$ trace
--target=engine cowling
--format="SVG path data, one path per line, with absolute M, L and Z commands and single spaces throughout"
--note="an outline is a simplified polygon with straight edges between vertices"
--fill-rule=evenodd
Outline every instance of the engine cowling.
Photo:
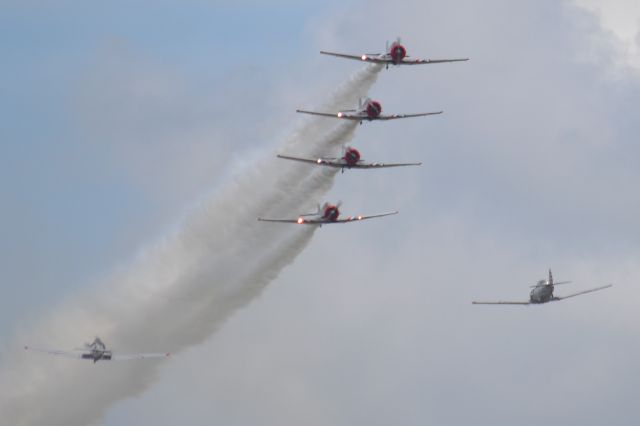
M 348 166 L 352 166 L 357 164 L 359 161 L 361 157 L 359 151 L 354 148 L 347 148 L 344 155 L 343 159 Z
M 378 117 L 381 113 L 382 111 L 382 107 L 379 101 L 369 101 L 366 108 L 367 116 L 370 118 L 374 118 Z
M 391 60 L 396 64 L 400 63 L 405 58 L 406 54 L 406 48 L 400 44 L 398 43 L 394 43 L 389 50 L 389 53 L 391 57 Z
M 339 215 L 339 210 L 337 206 L 330 205 L 325 208 L 325 210 L 323 216 L 323 218 L 331 221 L 335 221 L 338 219 Z

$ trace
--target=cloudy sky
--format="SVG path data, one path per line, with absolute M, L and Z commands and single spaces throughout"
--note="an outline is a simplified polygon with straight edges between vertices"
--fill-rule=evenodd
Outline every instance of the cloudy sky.
M 638 303 L 640 218 L 638 148 L 640 84 L 640 8 L 632 1 L 401 1 L 255 2 L 193 2 L 62 2 L 0 1 L 0 114 L 0 166 L 0 268 L 0 362 L 10 366 L 13 352 L 35 328 L 48 319 L 66 318 L 64 309 L 86 292 L 113 283 L 131 263 L 179 226 L 201 200 L 227 187 L 286 139 L 300 121 L 294 109 L 321 104 L 328 93 L 363 65 L 316 54 L 321 49 L 359 53 L 377 51 L 399 34 L 412 56 L 473 58 L 467 63 L 382 70 L 369 95 L 381 101 L 385 112 L 446 111 L 440 117 L 361 125 L 352 143 L 371 161 L 424 161 L 422 168 L 348 173 L 338 176 L 328 198 L 342 201 L 345 214 L 400 209 L 399 216 L 343 227 L 322 227 L 297 258 L 254 300 L 203 341 L 163 363 L 146 392 L 113 404 L 95 424 L 248 424 L 371 425 L 634 424 L 636 379 L 640 352 Z M 556 304 L 529 308 L 472 306 L 471 299 L 527 299 L 528 287 L 551 267 L 557 279 L 574 281 L 557 294 L 613 282 L 614 289 Z M 46 369 L 70 361 L 23 354 L 34 367 Z M 82 370 L 87 386 L 101 386 L 94 373 L 103 366 Z M 60 411 L 77 409 L 71 400 Z

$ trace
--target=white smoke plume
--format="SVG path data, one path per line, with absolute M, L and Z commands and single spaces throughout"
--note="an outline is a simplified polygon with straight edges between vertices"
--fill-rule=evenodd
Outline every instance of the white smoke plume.
M 304 249 L 316 228 L 262 223 L 257 221 L 257 216 L 292 217 L 313 207 L 331 188 L 336 171 L 311 167 L 278 159 L 270 152 L 267 157 L 252 166 L 199 205 L 175 232 L 147 251 L 127 270 L 118 272 L 107 282 L 97 288 L 74 297 L 62 306 L 57 307 L 32 330 L 23 333 L 0 367 L 0 417 L 6 425 L 79 425 L 97 423 L 114 402 L 143 392 L 152 384 L 163 361 L 107 363 L 93 364 L 29 353 L 16 349 L 24 343 L 61 349 L 72 348 L 98 334 L 114 351 L 133 352 L 169 351 L 175 354 L 206 339 L 232 314 L 255 299 L 269 282 Z M 280 152 L 314 156 L 332 154 L 352 138 L 358 124 L 308 116 L 297 129 L 279 147 Z M 381 66 L 366 66 L 339 87 L 323 107 L 332 110 L 352 105 L 365 95 L 376 79 Z

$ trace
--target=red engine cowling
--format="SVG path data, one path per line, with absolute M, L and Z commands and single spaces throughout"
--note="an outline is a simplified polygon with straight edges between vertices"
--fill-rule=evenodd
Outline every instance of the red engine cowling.
M 361 157 L 359 151 L 354 148 L 347 148 L 346 150 L 343 158 L 345 162 L 348 166 L 352 166 L 357 164 L 359 161 Z
M 375 118 L 379 116 L 382 111 L 382 108 L 380 103 L 376 101 L 369 101 L 366 108 L 367 116 L 370 118 Z
M 389 50 L 389 53 L 393 62 L 396 64 L 400 63 L 405 57 L 406 55 L 406 48 L 400 44 L 398 43 L 394 43 Z
M 323 216 L 323 218 L 331 221 L 335 221 L 338 219 L 339 215 L 339 211 L 337 207 L 337 206 L 328 205 L 325 209 Z

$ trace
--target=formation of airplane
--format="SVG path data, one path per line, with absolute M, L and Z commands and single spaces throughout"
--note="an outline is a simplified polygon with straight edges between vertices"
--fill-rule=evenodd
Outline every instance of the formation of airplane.
M 407 55 L 407 49 L 403 46 L 399 37 L 390 46 L 388 42 L 384 53 L 372 53 L 357 55 L 338 53 L 334 52 L 320 51 L 321 54 L 329 55 L 349 59 L 378 64 L 385 64 L 387 69 L 389 65 L 417 65 L 443 63 L 454 62 L 468 61 L 469 58 L 439 59 L 422 59 L 418 58 L 414 59 Z
M 407 163 L 381 163 L 375 162 L 371 163 L 367 163 L 362 160 L 360 152 L 356 149 L 352 147 L 345 147 L 342 157 L 323 157 L 315 159 L 304 158 L 284 155 L 277 155 L 278 158 L 306 163 L 311 164 L 341 169 L 343 172 L 345 168 L 347 169 L 373 169 L 397 167 L 412 166 L 418 166 L 422 164 L 421 162 Z
M 442 114 L 442 111 L 408 114 L 382 114 L 382 107 L 380 102 L 367 98 L 365 99 L 360 99 L 358 106 L 356 109 L 338 111 L 339 112 L 321 112 L 297 109 L 295 112 L 340 119 L 359 121 L 361 125 L 363 121 L 386 120 L 391 120 Z
M 528 301 L 482 301 L 484 302 L 473 301 L 472 304 L 483 304 L 494 305 L 498 304 L 515 305 L 521 305 L 540 304 L 557 301 L 601 290 L 612 287 L 612 284 L 598 287 L 563 296 L 554 296 L 554 286 L 570 283 L 572 281 L 554 282 L 551 270 L 549 268 L 548 279 L 539 280 L 535 285 L 531 286 L 532 289 Z
M 79 359 L 91 360 L 95 363 L 102 360 L 107 361 L 115 361 L 156 358 L 169 357 L 171 353 L 148 353 L 126 354 L 115 354 L 110 350 L 108 350 L 100 338 L 96 337 L 92 343 L 85 343 L 84 348 L 67 351 L 36 348 L 28 346 L 23 347 L 26 350 L 41 352 L 53 355 L 56 355 Z
M 398 214 L 397 211 L 365 216 L 364 215 L 350 216 L 344 218 L 340 218 L 340 213 L 339 208 L 341 203 L 334 204 L 326 203 L 322 206 L 318 205 L 318 208 L 316 212 L 305 214 L 301 214 L 298 218 L 290 219 L 278 219 L 258 218 L 259 221 L 269 222 L 288 223 L 321 226 L 327 224 L 338 224 L 358 221 Z
M 100 338 L 96 337 L 92 343 L 85 343 L 84 348 L 67 351 L 37 348 L 25 346 L 25 350 L 33 351 L 79 359 L 90 360 L 95 364 L 99 361 L 113 361 L 169 357 L 170 353 L 146 353 L 118 354 L 107 348 Z M 387 46 L 385 53 L 355 55 L 324 51 L 319 52 L 322 54 L 377 64 L 384 64 L 387 68 L 391 65 L 417 65 L 465 61 L 469 58 L 437 59 L 410 58 L 399 37 L 395 42 Z M 377 214 L 340 217 L 340 203 L 332 204 L 326 202 L 321 207 L 319 204 L 316 212 L 300 215 L 296 218 L 258 218 L 258 221 L 320 226 L 327 224 L 342 224 L 398 214 L 398 210 Z M 334 112 L 320 112 L 304 110 L 296 110 L 296 112 L 326 117 L 358 121 L 390 120 L 441 114 L 443 111 L 408 114 L 382 114 L 382 106 L 380 102 L 368 98 L 359 100 L 358 108 Z M 288 155 L 277 155 L 278 158 L 310 164 L 341 169 L 371 169 L 422 165 L 420 162 L 406 163 L 368 163 L 363 161 L 359 151 L 351 147 L 345 147 L 341 157 L 323 157 L 315 159 Z M 569 283 L 569 281 L 554 282 L 552 273 L 549 268 L 548 279 L 539 281 L 532 288 L 528 301 L 475 301 L 471 303 L 494 305 L 498 304 L 519 305 L 541 304 L 565 299 L 609 288 L 611 284 L 593 288 L 562 296 L 554 296 L 555 286 Z

